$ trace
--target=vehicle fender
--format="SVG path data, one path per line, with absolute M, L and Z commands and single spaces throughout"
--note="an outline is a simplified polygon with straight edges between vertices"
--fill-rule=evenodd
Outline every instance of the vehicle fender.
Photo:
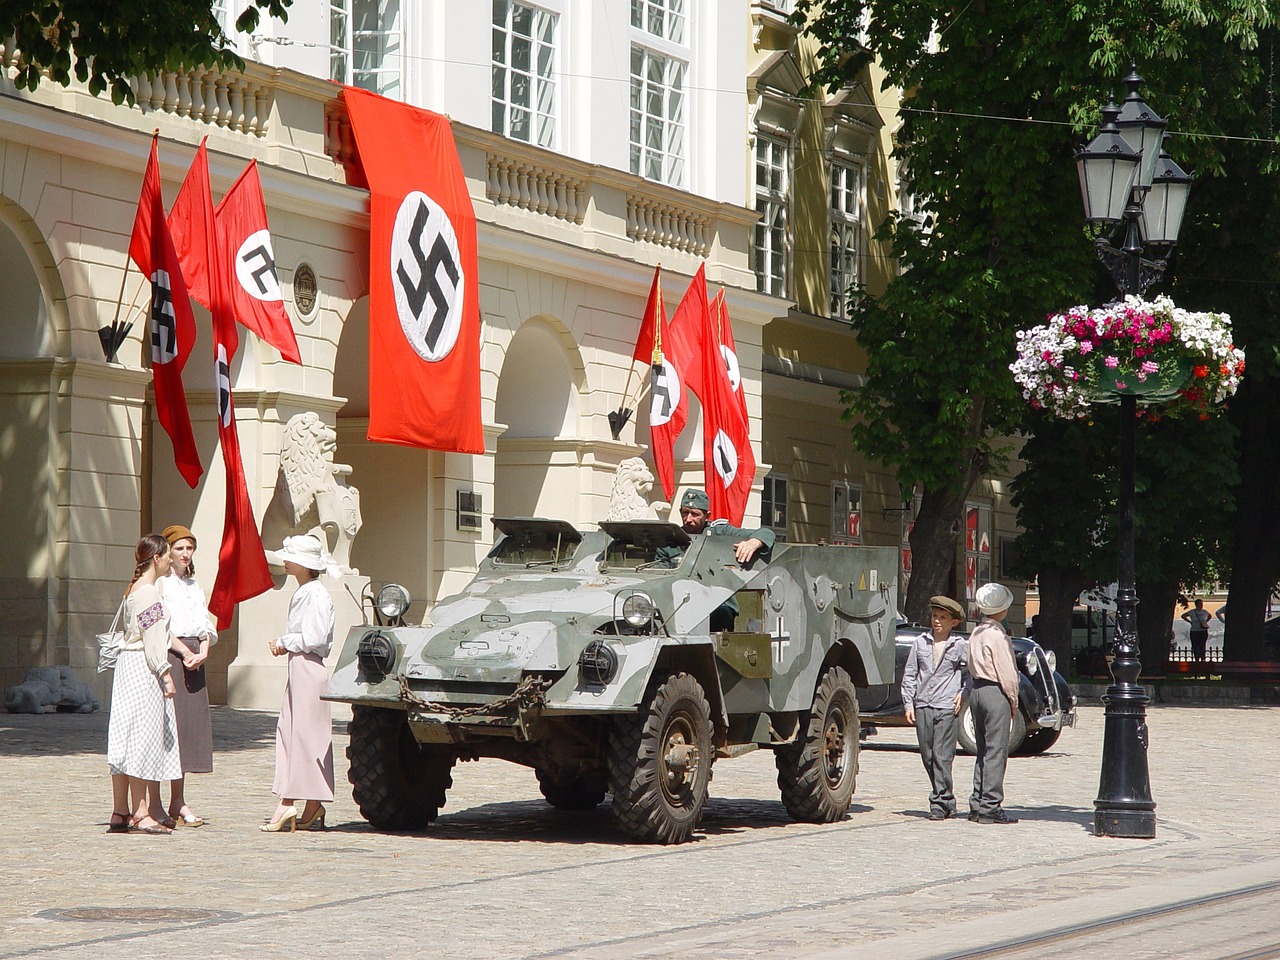
M 1019 671 L 1019 704 L 1025 718 L 1034 722 L 1041 714 L 1045 705 L 1043 697 L 1031 679 Z
M 713 638 L 708 636 L 704 638 L 685 638 L 664 644 L 655 660 L 646 683 L 646 687 L 656 679 L 665 679 L 666 675 L 682 672 L 692 675 L 703 688 L 709 704 L 717 742 L 722 741 L 728 727 L 723 695 L 715 659 Z
M 854 642 L 848 639 L 841 639 L 828 651 L 824 659 L 820 676 L 833 666 L 842 666 L 852 679 L 855 687 L 866 688 L 870 686 L 868 674 L 862 654 Z

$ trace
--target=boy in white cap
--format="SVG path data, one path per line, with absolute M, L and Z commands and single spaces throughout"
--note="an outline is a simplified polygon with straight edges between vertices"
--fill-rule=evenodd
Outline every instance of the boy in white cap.
M 992 582 L 980 587 L 975 596 L 975 605 L 985 617 L 968 639 L 969 667 L 973 688 L 970 700 L 970 709 L 974 724 L 976 747 L 973 786 L 970 802 L 969 821 L 987 824 L 1008 824 L 1018 822 L 1003 810 L 1004 790 L 1003 780 L 1008 756 L 1008 744 L 1012 712 L 1018 709 L 1019 676 L 1009 635 L 1002 622 L 1013 599 L 1011 592 L 1001 584 Z

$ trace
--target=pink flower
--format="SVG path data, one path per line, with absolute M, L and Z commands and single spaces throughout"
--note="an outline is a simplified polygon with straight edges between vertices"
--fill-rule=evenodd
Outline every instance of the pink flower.
M 1093 349 L 1093 345 L 1091 341 L 1083 340 L 1079 344 L 1079 352 L 1083 355 L 1090 353 Z
M 1149 374 L 1157 372 L 1160 366 L 1156 362 L 1150 361 L 1144 361 L 1142 364 L 1140 369 L 1142 374 Z
M 1123 390 L 1127 389 L 1127 383 L 1116 378 L 1115 383 L 1115 388 L 1118 390 Z
M 1107 356 L 1104 361 L 1107 368 L 1114 369 L 1119 365 L 1119 361 L 1117 357 L 1113 356 Z

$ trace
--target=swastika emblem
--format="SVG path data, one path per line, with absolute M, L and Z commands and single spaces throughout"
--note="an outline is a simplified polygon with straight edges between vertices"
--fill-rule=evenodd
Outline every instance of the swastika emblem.
M 274 254 L 269 233 L 266 229 L 257 231 L 244 240 L 235 256 L 235 267 L 238 284 L 251 296 L 258 300 L 270 302 L 283 300 L 276 271 Z
M 462 322 L 465 299 L 465 277 L 453 226 L 444 210 L 424 193 L 413 191 L 404 198 L 395 219 L 390 252 L 391 280 L 398 315 L 405 337 L 416 353 L 425 360 L 435 362 L 447 357 L 457 342 Z
M 713 457 L 714 467 L 726 488 L 731 486 L 738 470 L 739 460 L 735 446 L 726 433 L 722 430 L 718 430 L 713 443 Z
M 721 344 L 720 350 L 725 363 L 728 379 L 732 390 L 736 393 L 739 391 L 741 382 L 741 373 L 740 368 L 736 354 L 726 345 Z
M 226 350 L 224 345 L 219 343 L 216 350 L 215 373 L 218 413 L 223 429 L 230 425 L 232 412 L 229 364 Z
M 168 271 L 157 269 L 152 274 L 152 294 L 150 311 L 151 329 L 152 361 L 156 364 L 162 364 L 174 360 L 178 354 L 176 322 Z
M 682 386 L 678 373 L 672 363 L 663 363 L 652 366 L 650 422 L 650 426 L 661 426 L 670 420 L 679 404 L 681 397 Z

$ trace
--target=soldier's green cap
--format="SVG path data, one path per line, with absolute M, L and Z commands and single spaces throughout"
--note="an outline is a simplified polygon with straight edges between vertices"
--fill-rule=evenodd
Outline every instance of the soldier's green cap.
M 689 489 L 685 491 L 680 504 L 680 508 L 696 509 L 703 511 L 709 511 L 709 498 L 705 491 L 698 489 Z

